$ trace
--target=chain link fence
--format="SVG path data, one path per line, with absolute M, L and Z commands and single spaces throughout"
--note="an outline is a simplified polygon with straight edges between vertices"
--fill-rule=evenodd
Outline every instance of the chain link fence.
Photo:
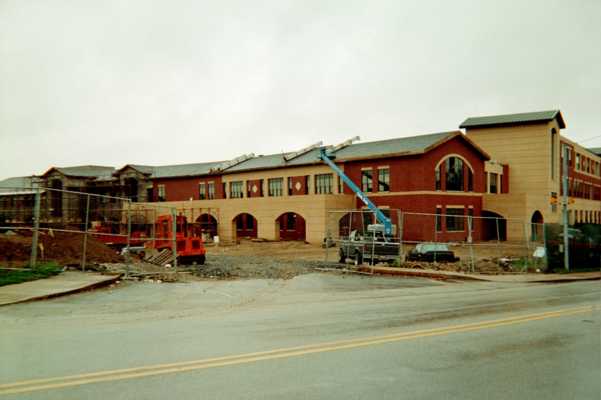
M 36 267 L 37 263 L 53 261 L 63 265 L 78 266 L 85 271 L 88 263 L 125 263 L 129 267 L 134 254 L 157 265 L 167 265 L 176 271 L 180 260 L 188 264 L 204 263 L 205 251 L 203 243 L 219 243 L 218 229 L 219 209 L 175 207 L 164 203 L 137 203 L 128 198 L 95 193 L 32 186 L 28 189 L 2 187 L 0 191 L 0 265 Z
M 515 219 L 473 216 L 472 209 L 459 208 L 456 210 L 449 208 L 446 214 L 411 213 L 393 209 L 383 210 L 392 223 L 392 235 L 384 235 L 373 212 L 364 210 L 329 210 L 327 220 L 326 259 L 333 260 L 376 263 L 382 261 L 399 266 L 440 269 L 465 272 L 494 273 L 523 272 L 548 269 L 545 248 L 544 226 Z
M 105 246 L 105 244 L 115 244 L 114 248 L 129 247 L 131 222 L 130 214 L 131 204 L 130 199 L 99 194 L 38 187 L 25 190 L 21 188 L 4 188 L 0 194 L 0 231 L 3 235 L 0 241 L 0 262 L 35 267 L 39 262 L 54 261 L 69 265 L 79 264 L 84 271 L 88 262 L 112 262 L 122 260 L 116 251 Z

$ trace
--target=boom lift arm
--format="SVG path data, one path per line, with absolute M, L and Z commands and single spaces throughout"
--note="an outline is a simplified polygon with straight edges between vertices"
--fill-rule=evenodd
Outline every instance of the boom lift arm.
M 386 235 L 391 236 L 393 228 L 390 219 L 384 215 L 384 214 L 367 196 L 332 160 L 336 156 L 328 155 L 325 148 L 320 148 L 320 157 L 328 166 L 334 170 L 334 171 L 365 205 L 376 215 L 376 219 L 384 226 L 384 231 Z

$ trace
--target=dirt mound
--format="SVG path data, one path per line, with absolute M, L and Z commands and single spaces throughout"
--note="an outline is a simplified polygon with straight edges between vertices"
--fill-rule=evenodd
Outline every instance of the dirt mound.
M 40 246 L 38 250 L 38 260 L 43 261 L 55 261 L 62 264 L 80 263 L 83 252 L 83 240 L 84 236 L 80 234 L 57 232 L 50 234 L 41 231 L 39 237 Z M 31 232 L 12 236 L 0 235 L 0 261 L 6 261 L 20 263 L 29 261 L 31 250 Z M 122 257 L 103 243 L 89 236 L 87 240 L 87 254 L 86 258 L 88 262 L 118 262 L 122 261 Z

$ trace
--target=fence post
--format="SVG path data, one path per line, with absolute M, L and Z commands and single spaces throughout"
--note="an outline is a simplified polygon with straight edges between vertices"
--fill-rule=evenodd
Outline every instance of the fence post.
M 126 257 L 126 277 L 130 276 L 129 275 L 130 266 L 131 260 L 130 249 L 131 227 L 131 199 L 127 199 L 127 229 L 126 246 L 127 250 Z
M 37 253 L 39 234 L 40 207 L 40 189 L 39 184 L 36 187 L 34 207 L 34 217 L 33 215 L 34 222 L 34 226 L 32 240 L 32 245 L 30 259 L 30 268 L 35 268 L 37 260 Z
M 90 195 L 89 193 L 86 197 L 86 209 L 84 221 L 85 221 L 84 226 L 83 249 L 82 259 L 81 264 L 82 271 L 85 272 L 86 262 L 87 247 L 88 227 L 89 219 L 90 199 Z
M 403 263 L 405 262 L 405 257 L 403 245 L 403 231 L 404 215 L 400 209 L 398 213 L 397 213 L 399 229 L 399 254 L 400 262 Z
M 547 224 L 543 223 L 543 237 L 544 257 L 544 264 L 545 272 L 548 268 L 548 261 L 547 240 L 546 225 Z
M 176 236 L 177 230 L 177 210 L 173 207 L 171 211 L 172 213 L 172 246 L 173 266 L 174 270 L 177 274 L 177 240 Z
M 502 257 L 502 252 L 500 240 L 500 236 L 499 219 L 500 218 L 496 217 L 495 216 L 496 226 L 497 244 L 498 250 L 500 254 L 499 258 Z M 500 263 L 500 259 L 498 262 Z M 507 229 L 506 230 L 507 232 Z
M 524 272 L 526 273 L 528 270 L 528 260 L 530 252 L 530 237 L 529 233 L 528 224 L 527 222 L 524 222 L 524 228 L 526 243 L 526 249 L 527 251 L 526 256 L 524 260 Z M 536 225 L 535 228 L 536 230 Z
M 468 242 L 470 254 L 470 270 L 473 274 L 475 271 L 475 262 L 473 250 L 473 239 L 472 235 L 473 223 L 473 217 L 469 215 L 468 215 L 467 219 L 468 225 Z

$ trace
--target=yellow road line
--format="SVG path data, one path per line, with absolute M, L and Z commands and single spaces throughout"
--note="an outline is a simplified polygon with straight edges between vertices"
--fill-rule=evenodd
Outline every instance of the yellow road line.
M 110 381 L 122 380 L 211 368 L 285 358 L 375 345 L 399 341 L 493 328 L 546 319 L 583 313 L 592 311 L 592 306 L 566 309 L 548 312 L 466 324 L 379 336 L 322 343 L 313 345 L 302 346 L 213 358 L 190 361 L 104 371 L 60 377 L 29 380 L 4 384 L 0 384 L 0 395 L 46 390 Z

